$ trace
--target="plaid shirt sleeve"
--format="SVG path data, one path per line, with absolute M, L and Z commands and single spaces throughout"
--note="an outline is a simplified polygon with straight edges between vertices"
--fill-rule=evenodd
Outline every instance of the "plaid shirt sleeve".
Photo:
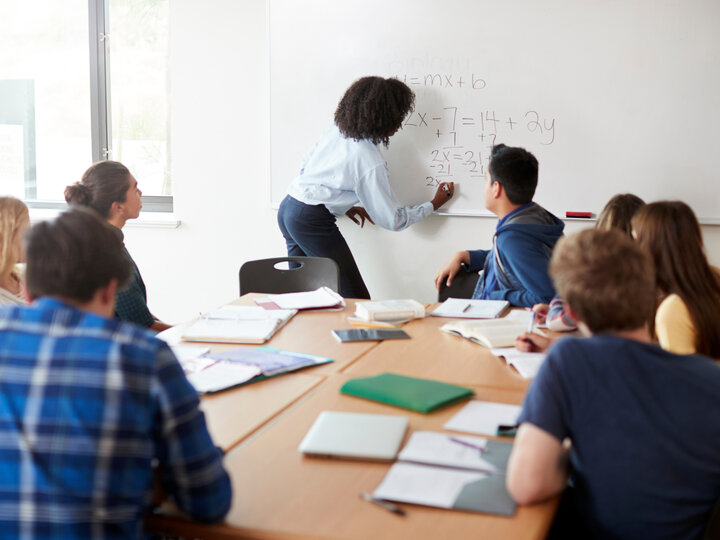
M 229 511 L 232 493 L 229 478 L 222 464 L 222 452 L 213 443 L 207 429 L 203 413 L 199 409 L 199 400 L 196 392 L 187 380 L 177 360 L 164 343 L 156 358 L 156 375 L 153 382 L 153 391 L 158 407 L 159 421 L 156 433 L 156 446 L 163 487 L 182 511 L 199 521 L 212 522 L 221 520 Z

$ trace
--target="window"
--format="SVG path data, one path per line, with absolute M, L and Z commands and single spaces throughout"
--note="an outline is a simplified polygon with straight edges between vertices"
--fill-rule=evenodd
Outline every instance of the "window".
M 115 159 L 127 165 L 139 182 L 144 194 L 144 210 L 172 211 L 171 159 L 169 129 L 169 0 L 36 0 L 32 2 L 4 2 L 0 19 L 0 193 L 22 198 L 32 207 L 63 207 L 65 186 L 78 180 L 90 163 L 103 159 Z

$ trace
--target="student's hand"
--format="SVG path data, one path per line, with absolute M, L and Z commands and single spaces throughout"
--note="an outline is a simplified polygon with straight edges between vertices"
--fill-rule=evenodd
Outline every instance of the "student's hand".
M 469 254 L 467 251 L 462 251 L 455 254 L 436 274 L 434 278 L 434 283 L 437 291 L 439 292 L 442 284 L 445 283 L 446 286 L 450 286 L 455 276 L 460 270 L 463 263 L 467 265 L 470 261 Z
M 454 193 L 454 182 L 442 182 L 438 187 L 435 195 L 431 202 L 433 205 L 435 211 L 449 201 L 452 197 Z
M 515 348 L 522 352 L 545 352 L 554 340 L 536 333 L 531 333 L 525 332 L 516 338 L 515 343 Z
M 361 207 L 353 207 L 347 211 L 346 214 L 351 220 L 362 228 L 366 219 L 374 225 L 375 223 L 371 218 L 365 209 Z
M 547 304 L 540 303 L 534 305 L 532 309 L 535 314 L 535 322 L 538 324 L 546 324 L 547 316 L 549 312 L 549 305 Z

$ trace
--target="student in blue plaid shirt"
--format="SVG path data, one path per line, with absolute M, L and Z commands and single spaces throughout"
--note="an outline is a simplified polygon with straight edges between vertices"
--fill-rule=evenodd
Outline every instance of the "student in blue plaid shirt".
M 168 346 L 145 329 L 113 318 L 115 292 L 130 276 L 130 266 L 117 235 L 92 210 L 77 208 L 33 227 L 27 237 L 27 284 L 33 305 L 0 307 L 0 538 L 120 538 L 143 537 L 143 516 L 150 508 L 155 488 L 160 487 L 182 510 L 198 521 L 219 521 L 226 515 L 231 501 L 231 484 L 222 464 L 222 452 L 212 444 L 196 394 Z
M 138 218 L 142 207 L 141 197 L 142 193 L 135 178 L 122 163 L 107 160 L 95 163 L 84 172 L 81 181 L 65 188 L 66 202 L 90 207 L 110 224 L 122 243 L 124 239 L 122 229 L 128 220 Z M 130 279 L 116 294 L 115 316 L 119 319 L 137 324 L 159 332 L 170 327 L 155 317 L 148 308 L 146 288 L 140 272 L 123 243 L 123 248 L 132 265 Z

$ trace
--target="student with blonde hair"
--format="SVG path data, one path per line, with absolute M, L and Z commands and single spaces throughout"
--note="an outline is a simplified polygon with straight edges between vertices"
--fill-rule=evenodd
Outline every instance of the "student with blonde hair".
M 663 201 L 645 205 L 632 219 L 633 231 L 637 241 L 652 257 L 656 272 L 656 285 L 659 303 L 651 327 L 662 348 L 678 354 L 689 354 L 698 353 L 720 360 L 720 273 L 707 262 L 700 226 L 693 212 L 688 205 L 680 201 Z
M 16 264 L 24 262 L 23 236 L 29 225 L 29 214 L 27 206 L 21 201 L 13 197 L 0 197 L 0 305 L 9 304 L 24 305 L 28 303 L 22 273 Z

